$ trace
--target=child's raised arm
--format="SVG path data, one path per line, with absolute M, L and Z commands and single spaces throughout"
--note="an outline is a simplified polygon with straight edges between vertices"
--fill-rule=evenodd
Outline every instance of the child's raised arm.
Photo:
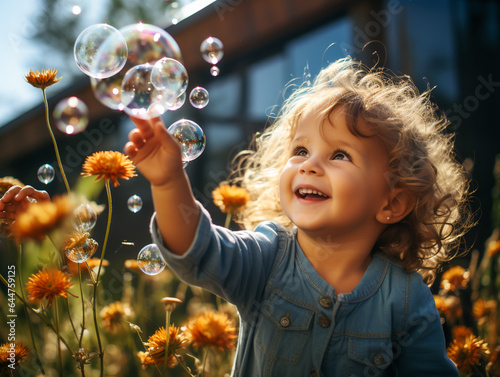
M 176 140 L 168 133 L 162 120 L 158 118 L 147 120 L 132 118 L 137 127 L 129 133 L 129 141 L 125 146 L 124 151 L 132 160 L 138 169 L 150 183 L 152 192 L 157 224 L 166 245 L 171 251 L 177 254 L 182 254 L 186 252 L 194 239 L 200 215 L 200 211 L 196 203 L 187 177 L 182 166 L 181 151 L 180 147 Z

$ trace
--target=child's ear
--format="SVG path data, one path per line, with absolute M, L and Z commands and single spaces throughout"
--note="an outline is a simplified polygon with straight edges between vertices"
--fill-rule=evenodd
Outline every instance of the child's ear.
M 387 201 L 384 206 L 380 210 L 377 215 L 377 220 L 381 223 L 386 224 L 390 224 L 397 223 L 409 214 L 414 208 L 416 203 L 416 199 L 411 193 L 406 190 L 400 189 L 393 189 L 390 194 Z

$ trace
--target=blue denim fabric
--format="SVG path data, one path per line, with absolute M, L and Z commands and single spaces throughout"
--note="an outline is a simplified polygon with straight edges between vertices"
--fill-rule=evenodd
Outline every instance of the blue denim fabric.
M 439 316 L 431 293 L 418 273 L 408 274 L 397 264 L 387 259 L 382 252 L 374 251 L 373 259 L 357 287 L 350 293 L 336 295 L 333 288 L 317 273 L 298 245 L 295 235 L 273 222 L 262 223 L 253 232 L 243 231 L 234 232 L 212 224 L 208 212 L 200 205 L 202 213 L 196 238 L 186 254 L 180 257 L 168 251 L 159 233 L 153 216 L 151 226 L 152 239 L 161 249 L 169 265 L 185 282 L 207 289 L 237 306 L 240 317 L 240 330 L 235 362 L 232 373 L 233 377 L 306 376 L 401 376 L 408 377 L 459 376 L 457 369 L 446 355 L 444 338 Z

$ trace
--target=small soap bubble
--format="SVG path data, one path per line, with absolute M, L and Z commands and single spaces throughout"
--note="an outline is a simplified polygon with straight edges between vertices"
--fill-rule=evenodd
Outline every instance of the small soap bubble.
M 106 24 L 97 24 L 89 27 L 82 31 L 75 41 L 74 50 L 74 54 L 75 60 L 79 68 L 88 76 L 100 79 L 112 76 L 120 71 L 126 63 L 128 54 L 127 42 L 124 37 L 118 30 L 111 26 Z
M 137 257 L 138 266 L 145 274 L 150 275 L 156 275 L 163 271 L 166 265 L 166 263 L 157 245 L 155 244 L 149 244 L 141 249 Z
M 200 109 L 204 108 L 209 102 L 209 95 L 208 91 L 204 88 L 198 86 L 198 87 L 193 88 L 191 92 L 190 93 L 190 102 L 193 107 Z
M 219 75 L 220 71 L 219 68 L 215 65 L 213 65 L 210 69 L 210 74 L 215 77 Z
M 53 116 L 55 120 L 56 127 L 61 131 L 67 134 L 76 134 L 84 131 L 87 127 L 89 119 L 88 118 L 88 107 L 83 101 L 78 98 L 73 96 L 62 100 L 56 105 L 53 112 Z
M 40 166 L 37 172 L 37 176 L 40 182 L 47 184 L 53 181 L 53 180 L 55 176 L 55 171 L 53 167 L 49 164 L 45 164 L 41 166 Z
M 142 198 L 137 195 L 133 195 L 128 199 L 127 204 L 128 208 L 131 212 L 135 213 L 139 212 L 142 208 L 143 204 Z
M 159 116 L 168 110 L 169 104 L 175 101 L 176 96 L 164 90 L 157 89 L 151 82 L 151 73 L 153 69 L 153 65 L 146 63 L 135 66 L 130 69 L 124 76 L 121 89 L 121 98 L 125 106 L 123 110 L 128 114 L 143 119 L 148 119 Z
M 193 160 L 200 156 L 204 150 L 206 138 L 203 131 L 199 125 L 192 121 L 187 119 L 182 119 L 175 122 L 168 128 L 168 132 L 174 137 L 181 146 L 182 160 L 184 162 L 188 162 Z
M 221 41 L 217 38 L 213 37 L 209 37 L 203 41 L 200 47 L 200 51 L 204 60 L 214 65 L 220 61 L 224 54 L 223 49 L 223 45 Z
M 178 97 L 184 93 L 187 87 L 188 81 L 188 75 L 184 66 L 177 60 L 169 58 L 162 58 L 155 63 L 151 72 L 151 81 L 157 89 L 164 90 L 176 97 Z
M 97 249 L 98 245 L 96 241 L 89 237 L 83 245 L 65 251 L 67 258 L 76 263 L 82 263 L 89 259 L 89 258 L 93 256 Z
M 73 223 L 74 228 L 78 230 L 83 232 L 87 232 L 92 229 L 95 225 L 97 220 L 97 214 L 92 207 L 88 204 L 81 204 L 76 208 L 74 212 Z

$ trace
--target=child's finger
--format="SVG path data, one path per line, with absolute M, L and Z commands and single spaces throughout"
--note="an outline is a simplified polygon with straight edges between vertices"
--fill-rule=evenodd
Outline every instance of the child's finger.
M 143 140 L 147 140 L 151 138 L 155 135 L 151 120 L 147 120 L 131 117 L 132 121 L 136 124 L 137 128 L 140 132 L 142 135 Z
M 124 152 L 127 156 L 133 160 L 137 154 L 138 152 L 137 148 L 136 148 L 135 144 L 129 141 L 129 142 L 126 143 L 124 147 Z
M 130 131 L 128 136 L 130 141 L 134 144 L 136 149 L 140 149 L 145 143 L 145 141 L 141 133 L 138 129 L 132 129 L 134 130 Z
M 28 196 L 34 197 L 32 196 L 34 195 L 36 190 L 31 186 L 27 185 L 28 186 L 25 186 L 20 190 L 18 192 L 14 197 L 15 200 L 18 201 L 25 199 Z
M 12 187 L 8 189 L 0 200 L 1 202 L 6 203 L 10 202 L 18 193 L 22 188 L 20 187 L 22 186 L 12 186 Z

